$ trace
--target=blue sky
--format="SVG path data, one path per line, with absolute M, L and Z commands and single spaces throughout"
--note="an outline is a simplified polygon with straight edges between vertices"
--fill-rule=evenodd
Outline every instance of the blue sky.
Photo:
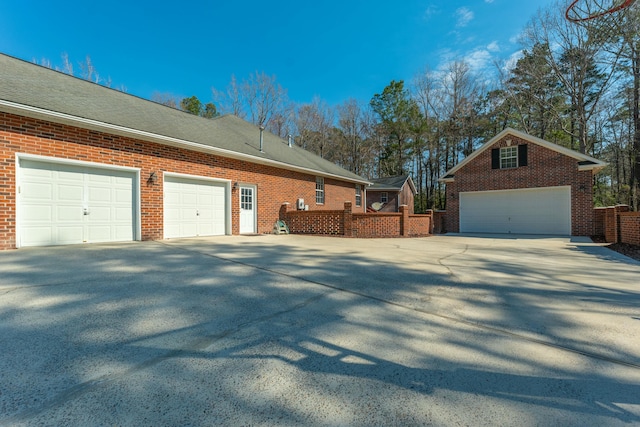
M 436 69 L 449 59 L 466 59 L 481 73 L 491 73 L 493 59 L 509 58 L 519 49 L 516 38 L 537 10 L 551 5 L 554 0 L 484 0 L 462 1 L 404 0 L 393 2 L 373 0 L 326 0 L 318 2 L 271 1 L 190 1 L 140 0 L 97 2 L 91 1 L 8 0 L 0 2 L 0 52 L 29 61 L 47 59 L 60 66 L 62 53 L 66 53 L 76 66 L 88 55 L 101 76 L 110 78 L 114 87 L 124 86 L 129 93 L 149 99 L 154 92 L 186 96 L 196 95 L 204 102 L 212 101 L 211 88 L 225 89 L 233 73 L 239 81 L 256 71 L 276 76 L 277 80 L 288 92 L 290 99 L 298 103 L 310 102 L 316 95 L 333 106 L 352 97 L 366 103 L 392 80 L 409 80 L 426 67 Z

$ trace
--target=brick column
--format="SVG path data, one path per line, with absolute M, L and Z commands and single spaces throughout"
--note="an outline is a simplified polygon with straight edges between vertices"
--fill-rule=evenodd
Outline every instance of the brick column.
M 398 208 L 401 214 L 400 223 L 400 232 L 401 236 L 408 236 L 409 234 L 409 209 L 407 205 L 402 205 Z
M 604 218 L 604 231 L 605 241 L 608 243 L 617 243 L 617 215 L 615 207 L 607 207 L 605 211 Z
M 346 201 L 344 205 L 343 224 L 344 236 L 349 237 L 353 237 L 354 235 L 353 225 L 352 206 L 352 202 Z
M 434 210 L 430 209 L 428 209 L 427 211 L 426 209 L 426 214 L 430 216 L 429 221 L 430 221 L 429 228 L 429 234 L 432 235 L 434 234 L 435 227 L 434 220 Z
M 291 203 L 286 202 L 282 204 L 279 211 L 279 219 L 284 221 L 287 217 L 287 212 L 289 208 L 290 204 Z
M 629 212 L 630 209 L 628 205 L 616 205 L 615 208 L 615 233 L 616 239 L 614 243 L 619 243 L 622 241 L 621 230 L 621 222 L 620 215 L 618 214 L 625 212 Z

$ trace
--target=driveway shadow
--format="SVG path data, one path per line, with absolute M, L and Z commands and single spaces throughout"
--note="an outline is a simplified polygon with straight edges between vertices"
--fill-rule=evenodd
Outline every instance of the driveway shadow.
M 412 262 L 394 262 L 390 243 L 387 262 L 367 257 L 344 242 L 328 252 L 322 248 L 254 239 L 240 243 L 221 240 L 170 244 L 153 242 L 87 247 L 23 250 L 0 255 L 0 341 L 7 344 L 0 360 L 0 424 L 179 424 L 183 425 L 285 423 L 321 423 L 314 407 L 320 404 L 339 412 L 341 406 L 351 424 L 390 424 L 435 424 L 447 413 L 456 421 L 470 423 L 474 416 L 458 409 L 488 403 L 526 414 L 528 423 L 544 423 L 559 419 L 637 422 L 640 391 L 634 369 L 574 355 L 584 366 L 556 365 L 527 354 L 515 355 L 512 348 L 532 343 L 513 336 L 506 339 L 499 332 L 453 321 L 460 312 L 441 313 L 433 302 L 496 310 L 500 322 L 513 323 L 515 332 L 530 332 L 518 320 L 535 321 L 520 309 L 534 298 L 561 299 L 586 299 L 620 307 L 639 298 L 633 291 L 620 292 L 572 283 L 573 288 L 559 286 L 555 292 L 502 284 L 500 301 L 474 298 L 475 291 L 486 295 L 496 291 L 485 277 L 465 283 L 437 262 L 428 270 Z M 515 264 L 477 259 L 447 258 L 448 263 L 483 263 L 483 268 L 535 283 L 545 283 L 540 271 L 520 271 Z M 534 307 L 550 327 L 540 332 L 565 339 L 564 330 L 573 326 L 570 318 L 543 305 Z M 637 354 L 621 351 L 616 356 L 636 361 Z M 583 368 L 588 365 L 608 367 L 599 374 Z M 593 345 L 576 338 L 570 345 Z

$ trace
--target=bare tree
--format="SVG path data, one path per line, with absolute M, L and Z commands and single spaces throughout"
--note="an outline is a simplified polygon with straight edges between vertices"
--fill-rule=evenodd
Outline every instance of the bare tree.
M 220 110 L 225 114 L 232 114 L 241 118 L 246 118 L 246 112 L 244 108 L 245 101 L 243 98 L 243 93 L 240 86 L 237 81 L 235 75 L 231 75 L 231 80 L 225 91 L 220 91 L 214 88 L 212 88 L 213 99 L 216 104 L 220 106 Z
M 263 72 L 256 72 L 250 75 L 248 79 L 243 81 L 240 87 L 242 94 L 242 98 L 245 102 L 247 110 L 248 109 L 250 121 L 259 126 L 263 126 L 267 127 L 273 116 L 282 112 L 287 102 L 287 92 L 280 84 L 276 82 L 276 77 L 267 75 Z
M 344 167 L 354 173 L 361 175 L 368 175 L 373 171 L 374 159 L 374 152 L 371 141 L 369 138 L 370 130 L 370 121 L 367 116 L 367 112 L 361 104 L 356 100 L 352 98 L 345 101 L 336 107 L 338 123 L 335 139 L 336 147 L 336 160 Z
M 302 105 L 298 107 L 295 121 L 298 137 L 298 144 L 302 147 L 317 154 L 324 159 L 330 157 L 329 146 L 334 118 L 334 112 L 325 102 L 316 97 L 311 103 Z
M 539 45 L 548 46 L 546 58 L 547 63 L 556 76 L 569 100 L 571 107 L 569 122 L 564 126 L 564 130 L 578 141 L 578 150 L 583 153 L 589 152 L 591 147 L 589 139 L 589 123 L 601 98 L 611 86 L 620 54 L 609 54 L 605 49 L 606 39 L 598 32 L 592 31 L 587 27 L 575 24 L 565 19 L 563 13 L 564 7 L 558 2 L 546 10 L 539 12 L 529 25 L 522 40 L 524 44 L 530 46 Z
M 70 75 L 74 75 L 73 66 L 69 58 L 68 54 L 65 52 L 61 55 L 63 61 L 62 68 L 60 68 L 56 67 L 56 69 Z
M 98 83 L 100 82 L 100 78 L 91 59 L 89 55 L 87 55 L 84 62 L 79 63 L 81 71 L 81 77 L 86 80 L 91 81 Z
M 152 95 L 151 100 L 157 103 L 177 109 L 179 108 L 180 102 L 180 97 L 169 93 L 154 92 Z

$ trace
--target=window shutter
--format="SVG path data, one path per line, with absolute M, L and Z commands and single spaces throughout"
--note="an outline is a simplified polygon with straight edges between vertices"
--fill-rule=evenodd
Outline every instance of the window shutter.
M 518 145 L 518 166 L 527 166 L 528 164 L 528 145 L 526 144 L 521 144 L 523 145 Z
M 496 149 L 492 149 L 491 156 L 492 165 L 492 169 L 500 169 L 500 149 L 498 148 L 494 148 Z

